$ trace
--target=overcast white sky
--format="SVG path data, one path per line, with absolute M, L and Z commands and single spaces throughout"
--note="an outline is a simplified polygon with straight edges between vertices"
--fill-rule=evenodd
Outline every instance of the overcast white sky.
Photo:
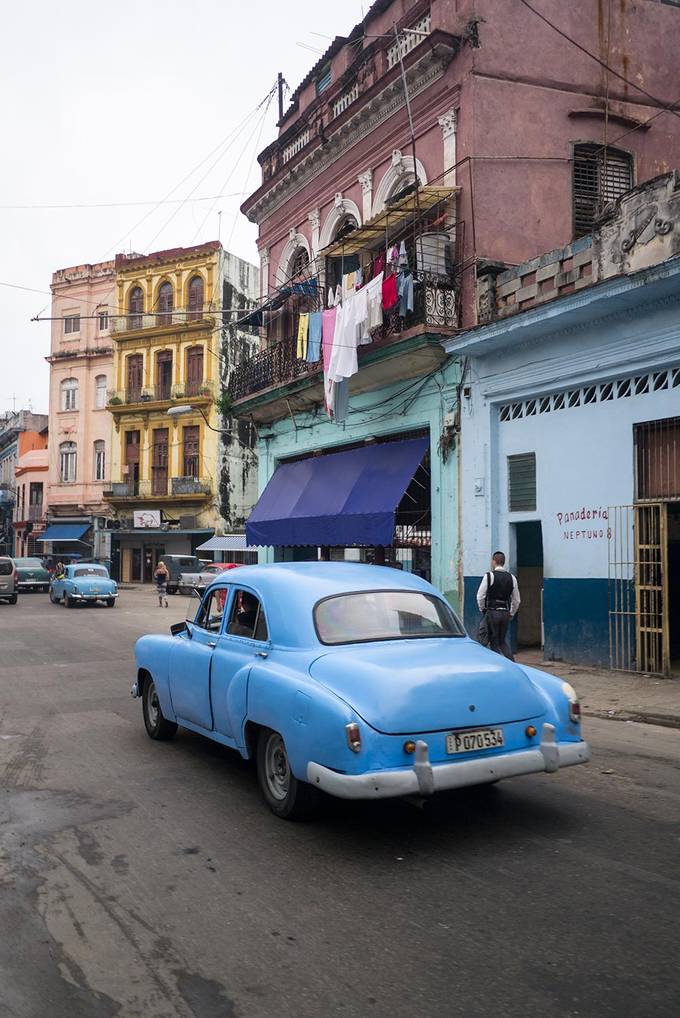
M 143 252 L 216 238 L 218 209 L 222 211 L 221 241 L 237 254 L 256 262 L 255 229 L 238 211 L 241 195 L 219 199 L 203 226 L 213 201 L 163 205 L 139 222 L 247 116 L 269 91 L 280 69 L 293 90 L 320 56 L 296 43 L 324 50 L 334 35 L 347 35 L 371 0 L 347 0 L 342 4 L 305 0 L 284 4 L 270 0 L 206 0 L 194 5 L 176 0 L 141 4 L 136 0 L 117 0 L 117 4 L 78 0 L 6 4 L 3 13 L 3 59 L 0 68 L 0 135 L 4 143 L 0 167 L 0 206 L 151 202 L 147 205 L 110 208 L 35 209 L 0 208 L 0 281 L 48 292 L 32 293 L 0 285 L 0 410 L 31 405 L 37 411 L 47 411 L 49 324 L 28 321 L 40 311 L 49 314 L 49 282 L 55 268 L 102 260 L 128 248 Z M 251 191 L 259 182 L 259 166 L 253 158 L 260 127 L 259 115 L 252 115 L 230 148 L 223 147 L 169 196 L 174 199 Z M 276 100 L 262 126 L 258 151 L 275 137 Z

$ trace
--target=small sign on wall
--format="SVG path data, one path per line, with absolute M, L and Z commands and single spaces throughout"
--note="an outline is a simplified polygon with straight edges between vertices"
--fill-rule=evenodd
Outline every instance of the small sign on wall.
M 160 510 L 146 510 L 144 511 L 135 511 L 133 514 L 133 524 L 134 528 L 160 528 L 161 524 L 161 514 Z

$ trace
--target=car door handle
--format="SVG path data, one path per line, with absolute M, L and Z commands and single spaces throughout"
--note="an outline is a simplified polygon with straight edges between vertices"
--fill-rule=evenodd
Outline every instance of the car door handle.
M 263 658 L 267 658 L 268 656 L 268 652 L 264 651 L 257 651 L 256 653 L 255 651 L 255 656 L 259 656 Z
M 216 646 L 216 641 L 209 641 L 206 645 L 210 648 L 215 648 Z

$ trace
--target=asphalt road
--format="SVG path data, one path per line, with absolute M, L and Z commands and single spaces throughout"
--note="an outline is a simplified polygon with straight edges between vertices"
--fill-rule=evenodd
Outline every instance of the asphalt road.
M 170 610 L 156 608 L 151 591 L 124 591 L 115 610 L 51 607 L 45 595 L 25 595 L 16 607 L 0 605 L 0 1017 L 5 1018 L 176 1018 L 300 1018 L 304 1016 L 576 1016 L 652 1016 L 680 1014 L 679 920 L 680 912 L 680 731 L 595 719 L 586 726 L 595 754 L 591 765 L 441 797 L 427 814 L 401 802 L 365 805 L 330 802 L 314 823 L 292 824 L 275 819 L 261 803 L 253 770 L 235 754 L 185 731 L 172 743 L 152 743 L 144 733 L 139 702 L 129 698 L 134 638 L 183 617 L 187 599 L 171 599 Z

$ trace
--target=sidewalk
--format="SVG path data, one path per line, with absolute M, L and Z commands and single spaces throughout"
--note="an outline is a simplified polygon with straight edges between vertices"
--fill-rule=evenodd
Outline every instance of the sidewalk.
M 583 715 L 626 721 L 638 721 L 671 727 L 680 728 L 680 678 L 666 679 L 651 675 L 588 668 L 563 662 L 544 661 L 540 650 L 520 651 L 516 657 L 517 661 L 555 674 L 570 682 L 575 688 L 580 698 Z

